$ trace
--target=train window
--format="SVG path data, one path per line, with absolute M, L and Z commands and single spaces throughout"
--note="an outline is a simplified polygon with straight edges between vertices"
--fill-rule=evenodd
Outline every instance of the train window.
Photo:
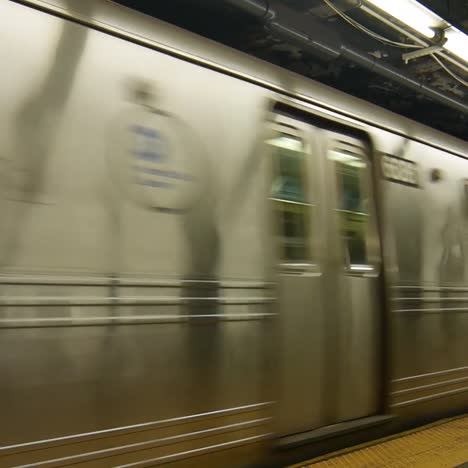
M 293 264 L 301 264 L 310 262 L 311 254 L 309 240 L 310 211 L 312 206 L 308 201 L 305 174 L 306 167 L 305 162 L 305 150 L 304 143 L 300 137 L 280 132 L 273 138 L 267 142 L 273 147 L 273 181 L 270 195 L 273 202 L 277 226 L 277 233 L 282 263 Z
M 368 209 L 367 164 L 364 158 L 360 155 L 342 150 L 335 150 L 330 153 L 330 158 L 335 161 L 336 173 L 338 188 L 338 206 L 340 230 L 344 245 L 346 263 L 351 270 L 367 269 L 367 238 L 369 215 Z

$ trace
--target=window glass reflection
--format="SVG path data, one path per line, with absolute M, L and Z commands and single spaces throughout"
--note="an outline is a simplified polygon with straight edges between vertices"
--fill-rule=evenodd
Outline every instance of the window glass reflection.
M 332 151 L 329 155 L 330 159 L 335 161 L 336 174 L 338 187 L 338 205 L 340 229 L 344 245 L 346 258 L 346 262 L 351 268 L 357 265 L 364 266 L 368 263 L 367 254 L 368 210 L 367 164 L 361 156 L 345 152 L 337 151 Z
M 281 254 L 282 262 L 300 263 L 310 261 L 309 230 L 311 205 L 307 201 L 305 171 L 305 159 L 304 146 L 301 139 L 287 134 L 280 134 L 267 142 L 273 147 L 273 181 L 271 192 L 277 225 L 277 233 Z

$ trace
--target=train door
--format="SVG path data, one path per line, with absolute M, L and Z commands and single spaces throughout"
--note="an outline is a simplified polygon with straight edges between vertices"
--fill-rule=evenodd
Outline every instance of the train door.
M 321 206 L 319 202 L 320 192 L 318 188 L 321 160 L 313 157 L 317 152 L 313 145 L 315 129 L 306 123 L 282 116 L 277 116 L 272 137 L 268 142 L 271 156 L 271 178 L 270 203 L 273 215 L 273 230 L 276 234 L 274 248 L 277 270 L 279 312 L 280 348 L 279 356 L 281 373 L 278 412 L 279 430 L 282 435 L 305 431 L 323 424 L 321 411 L 323 371 L 323 323 L 324 315 L 322 281 L 319 260 L 323 247 L 320 242 L 322 238 Z
M 364 144 L 360 140 L 319 129 L 303 121 L 277 114 L 273 128 L 274 132 L 268 143 L 271 162 L 271 177 L 270 204 L 273 216 L 278 290 L 281 377 L 279 381 L 278 429 L 281 436 L 304 432 L 345 421 L 362 418 L 377 413 L 377 403 L 378 273 L 380 255 L 372 193 L 371 163 Z
M 323 132 L 326 137 L 326 169 L 325 173 L 328 223 L 330 227 L 328 240 L 330 256 L 327 260 L 327 271 L 324 277 L 327 296 L 327 338 L 326 348 L 328 376 L 326 383 L 328 394 L 334 394 L 333 405 L 328 407 L 327 422 L 331 424 L 370 416 L 378 412 L 379 364 L 379 325 L 382 309 L 379 292 L 380 284 L 379 280 L 381 257 L 373 189 L 372 164 L 367 145 L 359 139 L 332 132 Z

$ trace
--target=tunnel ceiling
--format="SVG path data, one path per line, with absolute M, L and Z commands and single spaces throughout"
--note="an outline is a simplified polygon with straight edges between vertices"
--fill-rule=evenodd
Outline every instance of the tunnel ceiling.
M 118 0 L 114 2 L 140 11 L 298 73 L 386 108 L 400 114 L 468 141 L 468 116 L 430 100 L 396 83 L 362 69 L 343 59 L 322 60 L 313 55 L 305 53 L 298 47 L 281 41 L 274 37 L 258 21 L 230 6 L 222 0 L 172 0 L 168 2 L 149 0 Z M 339 33 L 344 43 L 357 47 L 378 58 L 411 74 L 420 81 L 457 98 L 468 104 L 468 88 L 454 79 L 430 57 L 419 58 L 405 65 L 401 57 L 402 49 L 384 45 L 351 26 L 338 16 L 321 0 L 278 0 L 283 4 L 303 15 L 307 15 Z M 420 0 L 423 4 L 468 34 L 468 0 Z M 352 7 L 355 0 L 333 0 L 334 4 L 341 6 L 349 16 L 376 32 L 392 40 L 405 41 L 394 30 L 371 18 L 357 8 Z M 464 80 L 468 80 L 468 74 L 448 64 L 451 69 Z

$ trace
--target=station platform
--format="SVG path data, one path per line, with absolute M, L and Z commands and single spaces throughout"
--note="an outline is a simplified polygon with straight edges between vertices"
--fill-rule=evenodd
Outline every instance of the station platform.
M 397 468 L 409 467 L 426 468 L 468 468 L 468 415 L 465 415 L 439 421 L 425 426 L 361 445 L 352 447 L 295 465 L 289 468 L 362 468 L 380 467 Z

